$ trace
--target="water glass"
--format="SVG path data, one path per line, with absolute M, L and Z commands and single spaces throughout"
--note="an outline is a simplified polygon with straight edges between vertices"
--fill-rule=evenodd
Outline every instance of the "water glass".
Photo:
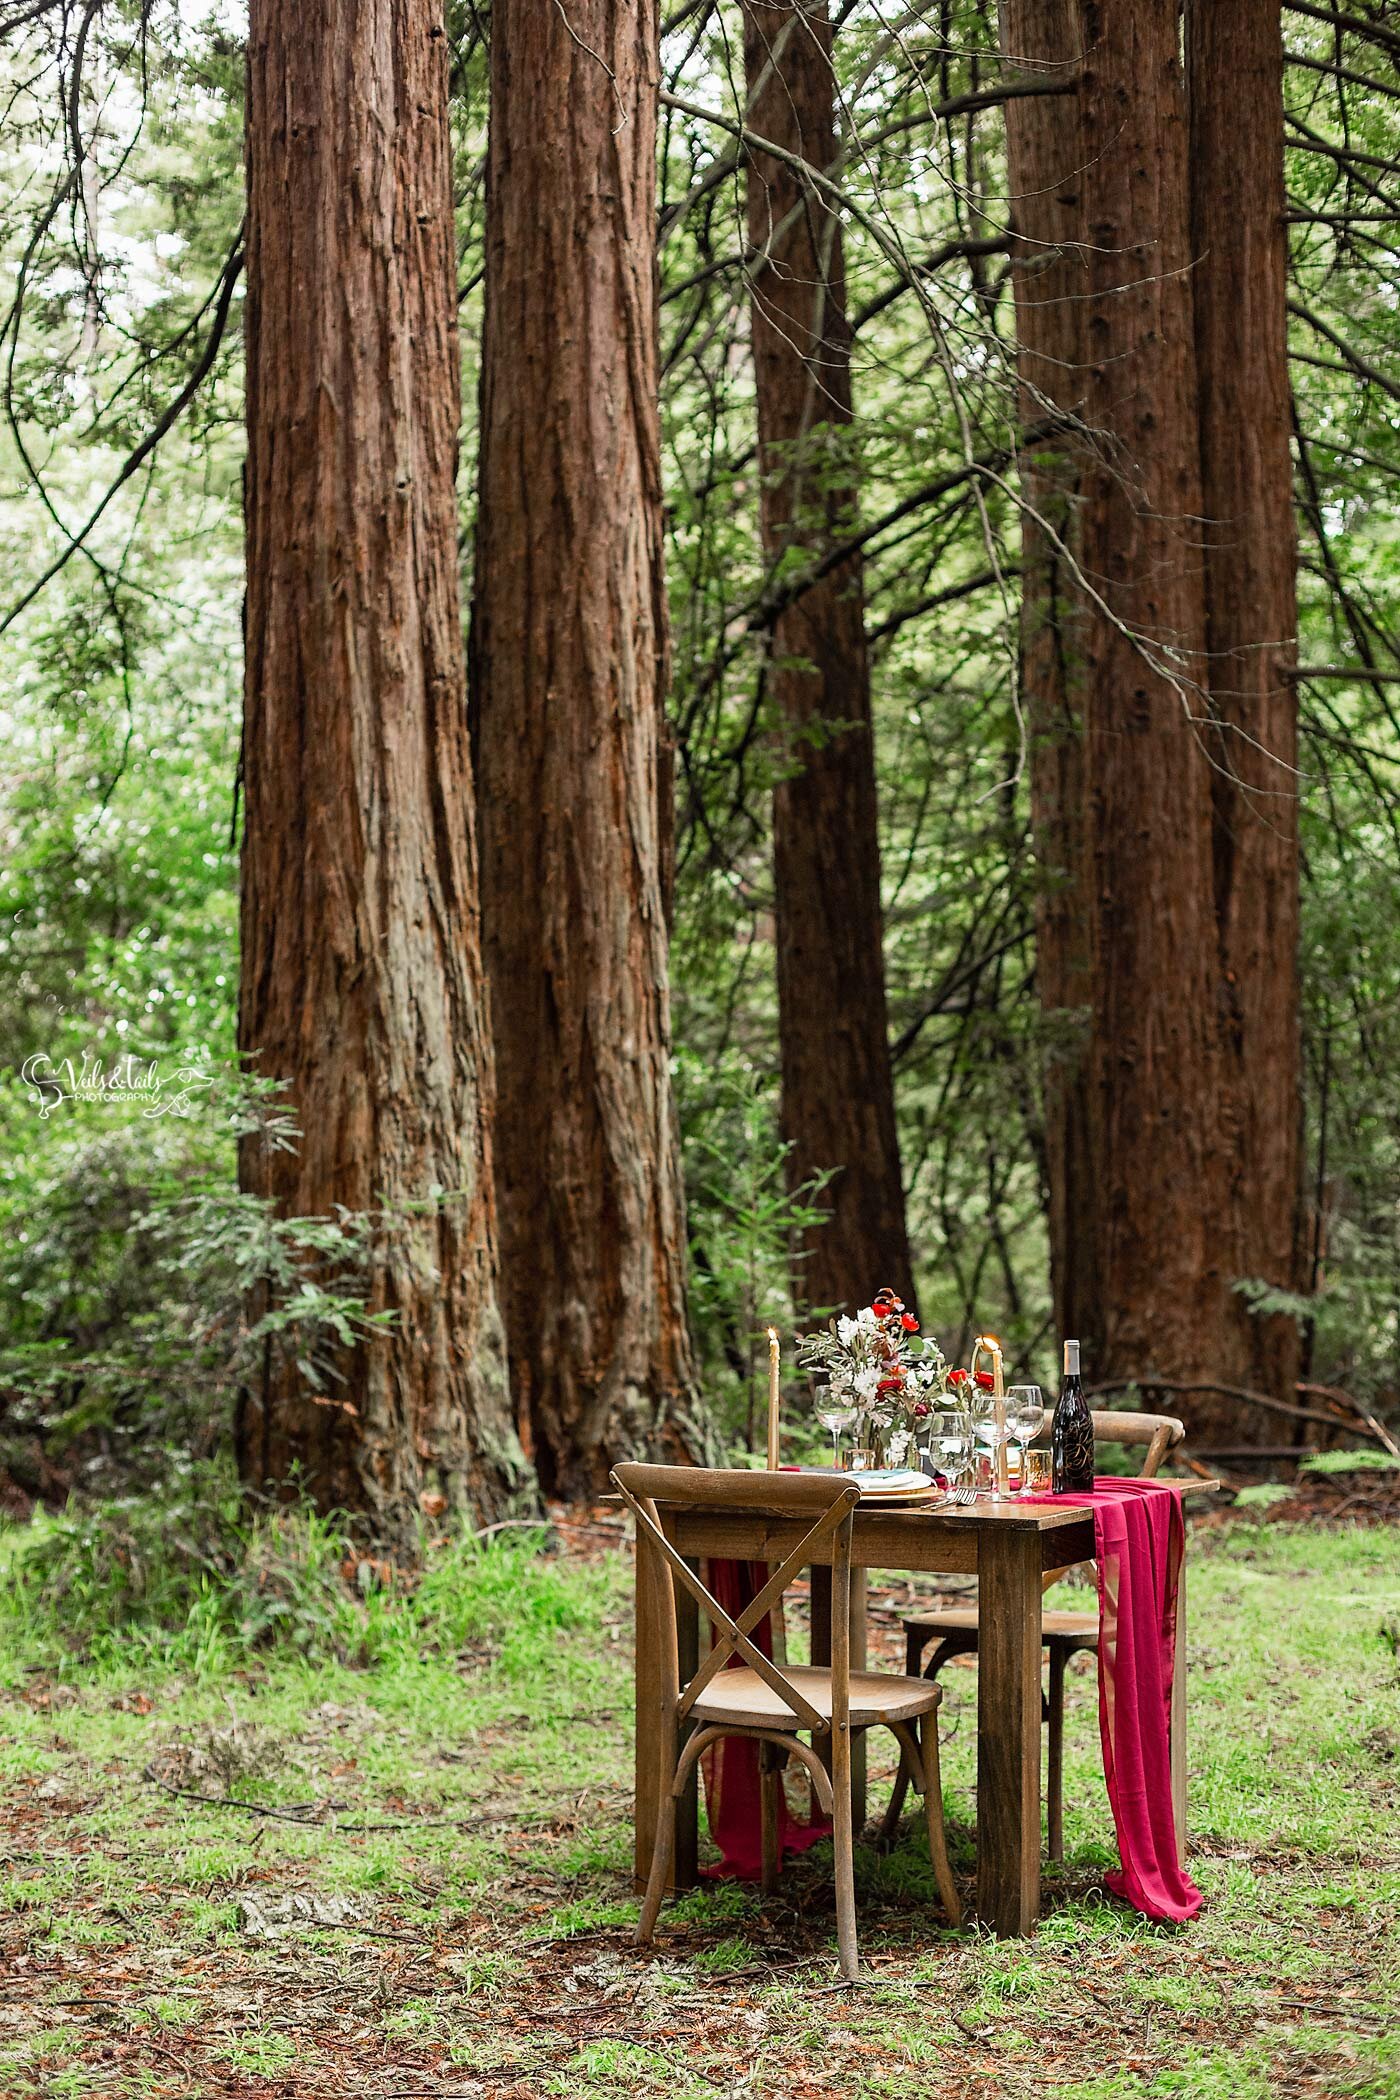
M 961 1485 L 965 1480 L 972 1452 L 972 1431 L 967 1416 L 957 1411 L 936 1416 L 932 1442 L 941 1462 L 939 1469 L 944 1473 L 953 1487 Z
M 854 1408 L 835 1404 L 817 1409 L 817 1419 L 833 1438 L 833 1470 L 840 1470 L 840 1436 L 854 1426 L 856 1416 Z
M 1043 1426 L 1045 1415 L 1042 1392 L 1037 1384 L 1017 1384 L 1008 1389 L 1006 1399 L 1006 1415 L 1010 1439 L 1021 1448 L 1022 1460 L 1020 1471 L 1022 1489 L 1028 1487 L 1027 1464 L 1030 1454 L 1027 1447 Z

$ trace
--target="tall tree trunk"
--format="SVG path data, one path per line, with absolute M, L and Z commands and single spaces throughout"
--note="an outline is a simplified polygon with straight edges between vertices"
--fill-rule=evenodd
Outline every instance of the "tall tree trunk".
M 1220 735 L 1214 784 L 1214 862 L 1225 1085 L 1233 1175 L 1226 1235 L 1235 1274 L 1296 1290 L 1300 1275 L 1299 873 L 1296 688 L 1286 674 L 1296 657 L 1296 576 L 1287 349 L 1282 37 L 1278 0 L 1240 0 L 1228 7 L 1190 0 L 1186 11 L 1191 153 L 1192 242 L 1210 684 Z M 1253 1321 L 1238 1297 L 1234 1380 L 1290 1400 L 1298 1373 L 1298 1332 L 1291 1320 Z M 1257 1410 L 1249 1426 L 1224 1402 L 1216 1422 L 1235 1442 L 1245 1425 L 1276 1442 L 1278 1426 Z
M 1048 941 L 1040 988 L 1051 1038 L 1082 1034 L 1079 1069 L 1048 1129 L 1059 1324 L 1085 1339 L 1092 1380 L 1218 1377 L 1234 1322 L 1227 1254 L 1218 1235 L 1230 1193 L 1217 1116 L 1221 1063 L 1217 1026 L 1210 775 L 1202 695 L 1206 606 L 1199 542 L 1200 472 L 1187 219 L 1186 128 L 1174 0 L 1073 8 L 1063 0 L 1006 0 L 1002 22 L 1007 53 L 1035 60 L 1083 56 L 1078 123 L 1047 121 L 1032 101 L 1009 105 L 1023 379 L 1062 401 L 1070 393 L 1089 437 L 1076 447 L 1077 563 L 1093 594 L 1061 629 L 1050 602 L 1035 603 L 1027 617 L 1057 634 L 1065 660 L 1051 665 L 1046 694 L 1033 691 L 1042 849 L 1067 863 L 1041 923 L 1069 914 L 1062 938 Z M 1080 243 L 1077 265 L 1066 255 L 1046 285 L 1044 239 Z M 1060 564 L 1033 566 L 1031 592 L 1058 588 Z
M 1012 256 L 1022 430 L 1044 434 L 1023 443 L 1019 465 L 1026 508 L 1022 515 L 1021 674 L 1029 730 L 1032 835 L 1036 854 L 1036 973 L 1044 1024 L 1043 1081 L 1048 1214 L 1053 1298 L 1062 1334 L 1089 1333 L 1094 1249 L 1090 1225 L 1097 1199 L 1088 1031 L 1093 1006 L 1092 867 L 1087 781 L 1088 625 L 1091 614 L 1077 580 L 1084 550 L 1080 525 L 1088 449 L 1081 436 L 1086 378 L 1083 174 L 1067 135 L 1066 102 L 1046 96 L 1007 105 L 1008 159 L 1015 243 Z M 1068 73 L 1081 61 L 1080 32 L 1076 0 L 1023 0 L 1003 12 L 1006 50 Z
M 781 733 L 783 774 L 773 794 L 776 957 L 782 1072 L 782 1124 L 794 1186 L 834 1168 L 822 1200 L 831 1215 L 807 1235 L 795 1273 L 796 1290 L 809 1305 L 849 1307 L 886 1282 L 908 1290 L 911 1279 L 888 1038 L 874 754 L 860 556 L 853 553 L 793 599 L 775 619 L 768 678 Z M 765 556 L 774 570 L 797 551 L 819 559 L 850 537 L 857 501 L 850 433 L 852 395 L 841 226 L 829 199 L 786 161 L 755 151 L 747 169 L 747 230 L 754 250 L 751 322 L 762 481 L 761 522 Z M 745 67 L 750 126 L 759 136 L 825 172 L 836 158 L 831 27 L 824 0 L 745 0 Z
M 567 9 L 497 0 L 492 25 L 480 503 L 472 645 L 473 732 L 479 756 L 484 936 L 498 1058 L 497 1180 L 506 1314 L 518 1414 L 548 1491 L 581 1493 L 600 1486 L 612 1461 L 661 1438 L 684 1411 L 693 1376 L 686 1329 L 684 1215 L 671 1086 L 665 883 L 671 817 L 663 709 L 669 655 L 663 583 L 654 225 L 658 26 L 654 7 L 620 0 L 571 0 Z
M 274 0 L 253 0 L 248 53 L 247 583 L 240 1047 L 256 1072 L 287 1082 L 302 1134 L 294 1153 L 249 1139 L 240 1156 L 241 1183 L 294 1217 L 417 1206 L 378 1232 L 370 1263 L 370 1305 L 396 1316 L 389 1334 L 353 1352 L 336 1404 L 323 1405 L 275 1351 L 239 1422 L 242 1471 L 257 1488 L 279 1488 L 295 1467 L 320 1504 L 366 1510 L 385 1534 L 409 1532 L 425 1489 L 486 1514 L 502 1508 L 521 1482 L 498 1307 L 489 1135 L 491 1082 L 481 974 L 453 489 L 459 400 L 446 44 L 436 0 L 312 0 L 309 16 Z

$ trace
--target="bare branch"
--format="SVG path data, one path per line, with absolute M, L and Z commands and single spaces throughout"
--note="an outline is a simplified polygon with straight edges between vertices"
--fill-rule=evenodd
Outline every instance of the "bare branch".
M 78 552 L 122 486 L 132 477 L 165 437 L 194 398 L 212 366 L 224 335 L 232 299 L 244 259 L 241 228 L 239 239 L 224 268 L 219 297 L 201 355 L 185 385 L 129 456 L 83 525 L 69 537 L 66 547 L 0 619 L 0 634 L 7 630 Z
M 1343 31 L 1390 53 L 1400 60 L 1400 33 L 1384 24 L 1318 5 L 1309 0 L 1284 0 L 1284 12 L 1312 19 Z
M 1378 386 L 1393 399 L 1400 401 L 1400 384 L 1361 357 L 1331 325 L 1297 299 L 1288 299 L 1288 311 L 1311 327 L 1337 350 L 1347 366 L 1359 377 Z

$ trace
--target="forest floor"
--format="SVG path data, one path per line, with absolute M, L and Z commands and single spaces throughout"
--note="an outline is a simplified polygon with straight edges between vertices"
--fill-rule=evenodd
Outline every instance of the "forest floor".
M 568 1527 L 562 1553 L 506 1533 L 493 1549 L 458 1552 L 439 1581 L 444 1639 L 425 1643 L 423 1612 L 370 1594 L 362 1652 L 329 1656 L 315 1634 L 240 1655 L 196 1609 L 174 1646 L 132 1636 L 75 1655 L 46 1622 L 0 1601 L 0 2095 L 172 2100 L 444 2100 L 667 2095 L 669 2100 L 894 2100 L 949 2095 L 1393 2100 L 1400 2092 L 1400 1531 L 1233 1520 L 1197 1524 L 1191 1545 L 1191 1856 L 1206 1908 L 1186 1930 L 1153 1927 L 1104 1893 L 1112 1834 L 1098 1761 L 1092 1670 L 1077 1665 L 1069 1701 L 1066 1854 L 1034 1941 L 942 1932 L 915 1818 L 891 1856 L 861 1855 L 857 1898 L 867 1981 L 849 1988 L 836 1979 L 828 1846 L 786 1870 L 780 1896 L 714 1883 L 666 1906 L 654 1955 L 634 1950 L 630 1852 L 630 1558 L 617 1530 Z M 971 1889 L 972 1665 L 947 1672 L 945 1770 L 955 1867 Z M 877 1645 L 893 1661 L 903 1580 L 875 1597 Z M 0 1545 L 0 1590 L 26 1550 L 24 1533 Z M 892 1763 L 872 1742 L 877 1807 Z

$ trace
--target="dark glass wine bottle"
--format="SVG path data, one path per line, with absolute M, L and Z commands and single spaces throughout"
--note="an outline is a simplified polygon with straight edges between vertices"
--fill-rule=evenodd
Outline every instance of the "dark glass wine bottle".
M 1082 1391 L 1080 1375 L 1080 1346 L 1078 1340 L 1067 1340 L 1064 1345 L 1064 1380 L 1052 1423 L 1052 1485 L 1054 1493 L 1079 1493 L 1091 1491 L 1094 1485 L 1095 1441 L 1092 1415 Z

